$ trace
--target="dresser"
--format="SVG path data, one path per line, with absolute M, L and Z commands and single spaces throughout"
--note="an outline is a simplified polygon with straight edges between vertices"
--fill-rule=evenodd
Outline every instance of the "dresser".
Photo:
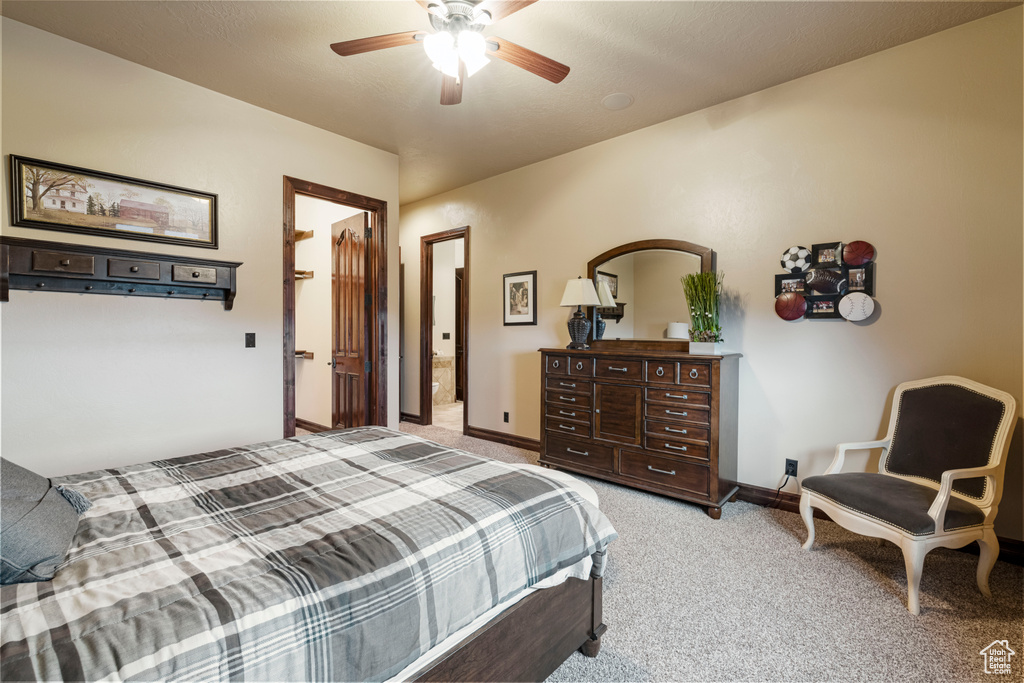
M 694 355 L 649 343 L 649 348 L 631 348 L 627 342 L 621 348 L 610 342 L 588 350 L 542 349 L 542 420 L 540 464 L 572 471 L 705 506 L 710 517 L 719 519 L 722 506 L 736 494 L 738 365 L 740 354 Z

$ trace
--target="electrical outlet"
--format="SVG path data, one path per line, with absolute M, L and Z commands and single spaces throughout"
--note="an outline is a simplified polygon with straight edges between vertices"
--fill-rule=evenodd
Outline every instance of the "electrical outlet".
M 785 459 L 785 476 L 797 476 L 798 462 L 794 459 Z
M 509 421 L 509 412 L 505 411 L 503 415 L 503 419 L 504 423 L 508 423 Z
M 451 336 L 449 332 L 444 332 L 442 335 L 442 339 L 445 340 L 449 340 Z
M 255 348 L 256 344 L 256 333 L 245 333 L 245 348 Z

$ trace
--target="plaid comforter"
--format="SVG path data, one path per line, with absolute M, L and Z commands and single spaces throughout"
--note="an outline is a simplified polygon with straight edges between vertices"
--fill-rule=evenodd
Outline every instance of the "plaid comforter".
M 67 560 L 52 582 L 1 586 L 0 677 L 4 680 L 288 680 L 335 681 L 380 680 L 397 673 L 427 650 L 498 603 L 587 556 L 595 557 L 595 574 L 600 575 L 605 547 L 617 535 L 604 515 L 566 487 L 537 474 L 386 429 L 371 427 L 302 437 L 60 478 L 86 495 L 94 506 L 83 516 Z

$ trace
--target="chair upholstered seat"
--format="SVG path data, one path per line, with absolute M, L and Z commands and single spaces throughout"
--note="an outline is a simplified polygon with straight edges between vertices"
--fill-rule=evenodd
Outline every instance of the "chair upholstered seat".
M 806 477 L 801 483 L 802 487 L 856 512 L 862 513 L 916 536 L 929 535 L 935 533 L 935 524 L 928 511 L 936 495 L 936 489 L 896 477 L 875 473 L 851 472 Z M 944 523 L 944 530 L 948 531 L 981 525 L 985 520 L 985 514 L 980 508 L 959 498 L 951 497 Z

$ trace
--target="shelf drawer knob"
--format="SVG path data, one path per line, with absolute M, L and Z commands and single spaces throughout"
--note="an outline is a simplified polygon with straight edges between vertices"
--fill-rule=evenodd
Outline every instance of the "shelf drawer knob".
M 199 278 L 201 275 L 202 274 L 198 271 L 193 271 L 191 275 L 192 275 L 193 278 Z
M 70 259 L 63 259 L 60 261 L 60 265 L 66 267 L 71 265 Z
M 139 267 L 137 266 L 131 266 L 129 269 L 129 271 L 135 273 L 139 271 Z

